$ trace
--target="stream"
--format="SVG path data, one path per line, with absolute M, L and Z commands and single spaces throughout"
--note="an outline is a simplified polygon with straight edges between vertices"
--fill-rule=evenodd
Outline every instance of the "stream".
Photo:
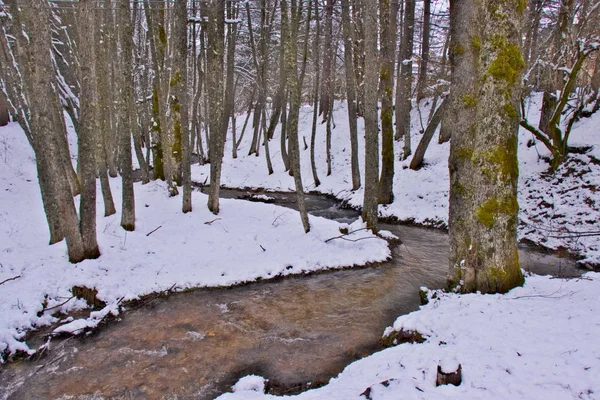
M 230 288 L 202 289 L 152 298 L 132 305 L 114 322 L 87 336 L 53 340 L 49 354 L 40 360 L 17 362 L 0 367 L 0 399 L 101 399 L 106 398 L 211 399 L 226 391 L 240 378 L 251 373 L 269 378 L 268 391 L 277 394 L 294 393 L 325 384 L 353 361 L 373 353 L 381 348 L 378 342 L 385 327 L 391 325 L 398 316 L 416 310 L 419 305 L 418 287 L 443 288 L 447 271 L 448 237 L 443 231 L 410 226 L 382 224 L 381 228 L 391 231 L 403 241 L 392 246 L 392 260 L 367 267 L 275 279 Z M 583 273 L 572 260 L 558 258 L 523 246 L 520 251 L 522 268 L 540 274 L 574 277 Z M 358 218 L 359 212 L 341 208 L 336 201 L 320 195 L 307 195 L 307 207 L 312 214 L 347 222 Z M 269 193 L 275 204 L 294 207 L 295 194 Z M 249 192 L 222 189 L 222 197 L 250 197 Z

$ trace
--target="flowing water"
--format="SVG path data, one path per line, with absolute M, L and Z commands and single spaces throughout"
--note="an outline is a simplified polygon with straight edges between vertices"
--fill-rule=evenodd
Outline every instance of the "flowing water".
M 336 375 L 348 364 L 379 349 L 378 341 L 385 327 L 391 325 L 397 316 L 417 309 L 419 304 L 418 287 L 440 288 L 444 286 L 447 269 L 448 236 L 440 231 L 408 226 L 382 225 L 399 236 L 403 243 L 393 245 L 391 260 L 368 267 L 286 278 L 221 289 L 200 289 L 134 304 L 113 323 L 86 337 L 54 341 L 48 355 L 40 360 L 8 364 L 0 369 L 0 399 L 100 399 L 104 398 L 211 399 L 229 389 L 239 378 L 248 374 L 259 374 L 269 379 L 269 390 L 274 393 L 296 392 L 323 384 Z M 537 273 L 570 276 L 582 274 L 573 262 L 524 248 L 520 250 L 522 267 Z M 336 202 L 321 196 L 307 196 L 309 210 L 314 214 L 344 221 L 355 219 L 359 214 L 355 211 L 341 209 Z M 293 206 L 293 196 L 288 194 L 269 194 L 280 205 Z M 240 197 L 240 191 L 224 191 L 225 197 Z

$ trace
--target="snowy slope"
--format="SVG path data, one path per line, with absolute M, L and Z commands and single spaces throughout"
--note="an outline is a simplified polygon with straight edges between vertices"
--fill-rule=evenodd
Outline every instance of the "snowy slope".
M 355 243 L 339 240 L 324 243 L 326 239 L 339 235 L 340 223 L 311 216 L 311 233 L 304 234 L 299 216 L 295 211 L 272 205 L 236 200 L 222 200 L 218 217 L 206 210 L 207 196 L 197 192 L 193 193 L 194 212 L 185 215 L 181 213 L 181 197 L 169 198 L 163 183 L 136 184 L 136 231 L 127 233 L 120 228 L 120 213 L 104 219 L 102 199 L 98 197 L 98 239 L 102 255 L 99 259 L 69 264 L 64 243 L 48 246 L 48 235 L 32 152 L 23 133 L 15 123 L 0 129 L 0 283 L 0 346 L 0 352 L 31 351 L 22 340 L 27 330 L 57 321 L 51 314 L 84 307 L 83 301 L 72 299 L 63 306 L 39 315 L 44 301 L 50 309 L 70 298 L 73 285 L 97 288 L 99 299 L 109 304 L 104 313 L 116 310 L 116 303 L 159 291 L 205 286 L 226 286 L 263 278 L 362 264 L 386 259 L 390 254 L 387 242 L 364 231 L 355 233 L 355 237 L 371 237 Z M 101 316 L 95 315 L 88 320 L 71 323 L 70 330 L 96 324 Z M 116 208 L 120 209 L 120 179 L 111 179 Z M 362 227 L 358 221 L 352 228 Z
M 575 124 L 570 140 L 571 146 L 593 146 L 587 155 L 575 156 L 590 169 L 582 175 L 559 173 L 553 177 L 543 176 L 549 167 L 545 158 L 550 154 L 541 143 L 527 146 L 533 136 L 522 128 L 519 134 L 519 154 L 520 168 L 519 197 L 522 224 L 519 229 L 519 237 L 552 249 L 564 248 L 580 257 L 586 263 L 600 266 L 599 236 L 564 235 L 565 232 L 600 232 L 600 163 L 600 113 Z M 394 203 L 379 208 L 380 215 L 404 221 L 436 226 L 446 226 L 448 219 L 448 165 L 449 143 L 439 145 L 435 136 L 427 151 L 424 167 L 418 171 L 407 169 L 412 157 L 402 162 L 395 160 Z M 350 142 L 345 102 L 335 103 L 332 148 L 332 176 L 326 177 L 325 124 L 318 124 L 315 157 L 321 185 L 315 188 L 310 167 L 310 151 L 304 148 L 301 152 L 303 178 L 305 189 L 333 195 L 354 207 L 362 207 L 363 190 L 351 191 L 350 156 Z M 263 148 L 259 157 L 247 155 L 253 134 L 248 127 L 236 159 L 231 156 L 231 140 L 227 140 L 222 180 L 223 185 L 230 187 L 248 187 L 275 190 L 294 190 L 293 179 L 285 172 L 281 157 L 279 128 L 269 145 L 275 174 L 268 175 Z M 412 148 L 416 149 L 426 122 L 431 105 L 425 99 L 419 108 L 413 107 L 411 129 L 413 133 Z M 300 142 L 310 143 L 312 115 L 312 106 L 302 106 L 300 118 Z M 539 119 L 540 95 L 534 95 L 526 104 L 528 117 L 535 125 Z M 358 119 L 360 172 L 364 172 L 364 133 L 363 120 Z M 191 169 L 194 181 L 205 182 L 209 175 L 209 167 L 196 165 Z M 552 199 L 550 209 L 544 214 L 538 213 L 540 199 Z M 402 142 L 395 142 L 395 154 L 400 155 Z M 244 120 L 241 115 L 237 120 L 239 136 Z

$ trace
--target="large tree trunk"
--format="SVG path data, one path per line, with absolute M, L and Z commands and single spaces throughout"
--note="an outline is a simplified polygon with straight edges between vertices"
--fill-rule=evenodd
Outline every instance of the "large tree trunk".
M 173 105 L 175 125 L 175 137 L 180 139 L 181 147 L 181 162 L 183 191 L 182 208 L 183 213 L 192 212 L 191 181 L 191 156 L 189 126 L 189 111 L 187 83 L 188 82 L 187 59 L 188 50 L 187 41 L 188 30 L 187 25 L 187 1 L 177 1 L 174 6 L 174 20 L 173 29 L 174 53 L 173 68 L 174 72 L 171 87 L 174 96 Z
M 453 96 L 449 118 L 454 118 L 449 162 L 450 174 L 450 207 L 449 216 L 450 238 L 450 265 L 449 286 L 461 292 L 504 292 L 524 282 L 519 264 L 516 231 L 518 220 L 517 185 L 518 176 L 517 145 L 518 120 L 517 116 L 518 92 L 521 71 L 524 65 L 520 49 L 520 21 L 524 10 L 519 0 L 510 1 L 499 4 L 492 0 L 475 1 L 453 0 L 451 4 L 452 72 Z
M 359 189 L 361 185 L 360 178 L 360 173 L 358 155 L 357 113 L 355 74 L 353 68 L 353 33 L 352 22 L 350 19 L 349 0 L 341 0 L 342 14 L 342 24 L 344 35 L 344 63 L 346 83 L 346 93 L 350 134 L 351 150 L 352 189 L 355 190 Z
M 80 210 L 80 227 L 84 248 L 85 258 L 96 258 L 100 255 L 96 235 L 96 179 L 97 165 L 95 152 L 97 145 L 95 137 L 98 127 L 98 98 L 96 64 L 97 29 L 95 21 L 94 9 L 97 4 L 92 0 L 81 0 L 78 5 L 79 16 L 78 35 L 80 97 L 81 98 L 78 139 L 78 166 L 81 185 Z
M 415 2 L 411 0 L 406 0 L 404 16 L 403 33 L 399 52 L 400 72 L 397 83 L 396 100 L 396 113 L 395 117 L 396 127 L 396 132 L 395 139 L 399 140 L 402 138 L 404 142 L 401 160 L 405 160 L 411 153 L 410 132 L 411 93 L 412 75 L 412 60 L 414 33 L 415 15 Z
M 393 19 L 391 15 L 392 11 L 392 5 L 390 0 L 379 0 L 380 8 L 379 12 L 380 22 L 380 47 L 381 51 L 380 72 L 381 108 L 382 152 L 382 165 L 379 192 L 379 202 L 382 204 L 389 204 L 393 202 L 394 152 L 393 107 L 393 88 L 394 66 L 395 32 L 395 28 L 392 24 Z
M 224 118 L 223 78 L 224 68 L 224 3 L 220 0 L 209 0 L 207 4 L 208 16 L 208 24 L 207 28 L 208 36 L 207 67 L 207 75 L 206 79 L 209 104 L 209 113 L 210 137 L 209 141 L 210 155 L 210 188 L 208 202 L 208 209 L 215 214 L 219 214 L 219 196 L 222 165 L 223 149 L 225 141 L 225 133 L 223 128 Z
M 360 0 L 362 9 L 365 36 L 363 40 L 365 52 L 364 89 L 364 102 L 365 148 L 365 179 L 362 217 L 370 230 L 377 231 L 378 213 L 379 177 L 378 114 L 377 110 L 378 102 L 378 75 L 379 68 L 377 50 L 377 11 L 377 2 L 369 0 Z

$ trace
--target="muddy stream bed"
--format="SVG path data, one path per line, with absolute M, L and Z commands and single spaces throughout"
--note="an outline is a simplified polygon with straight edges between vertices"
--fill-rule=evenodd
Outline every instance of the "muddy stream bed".
M 385 327 L 391 325 L 397 316 L 416 310 L 419 305 L 418 287 L 444 288 L 447 269 L 448 236 L 442 231 L 409 226 L 382 224 L 381 228 L 392 231 L 403 241 L 392 246 L 392 260 L 372 266 L 264 281 L 231 288 L 201 289 L 154 298 L 132 305 L 114 321 L 89 336 L 52 340 L 50 353 L 40 360 L 16 362 L 0 367 L 0 399 L 134 399 L 141 398 L 164 399 L 211 399 L 226 391 L 241 377 L 250 374 L 259 374 L 269 379 L 269 391 L 277 394 L 294 393 L 324 384 L 352 362 L 380 349 L 379 340 Z M 532 249 L 521 248 L 521 264 L 524 269 L 541 274 L 573 276 L 583 273 L 572 260 L 557 258 Z M 340 208 L 337 202 L 323 196 L 309 195 L 307 205 L 312 214 L 347 222 L 357 218 L 358 212 Z M 294 207 L 294 196 L 287 194 L 269 194 L 277 205 Z M 224 190 L 223 197 L 250 197 L 249 192 Z

